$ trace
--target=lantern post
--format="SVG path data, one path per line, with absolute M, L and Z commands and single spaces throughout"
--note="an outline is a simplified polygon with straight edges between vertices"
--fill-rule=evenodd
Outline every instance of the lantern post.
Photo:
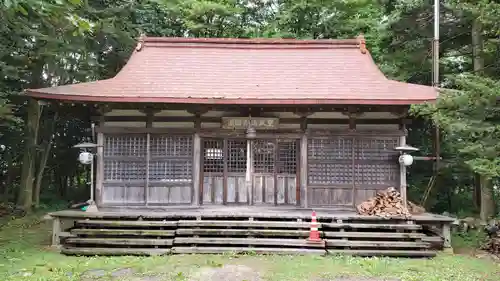
M 78 160 L 81 164 L 86 165 L 90 165 L 90 199 L 87 201 L 88 205 L 85 211 L 90 212 L 97 212 L 98 209 L 95 203 L 94 182 L 94 160 L 96 153 L 96 149 L 100 146 L 94 143 L 85 142 L 75 145 L 74 148 L 80 149 L 80 154 L 79 152 Z

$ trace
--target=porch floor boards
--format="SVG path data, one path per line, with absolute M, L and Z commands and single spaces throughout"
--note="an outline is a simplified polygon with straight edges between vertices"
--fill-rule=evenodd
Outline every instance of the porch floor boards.
M 88 219 L 86 218 L 103 218 L 110 219 L 114 218 L 129 219 L 159 219 L 163 220 L 207 218 L 220 219 L 257 218 L 269 219 L 290 220 L 302 219 L 306 221 L 311 219 L 311 214 L 314 209 L 307 209 L 298 207 L 264 206 L 205 206 L 201 207 L 181 206 L 174 206 L 166 208 L 150 207 L 138 207 L 129 206 L 125 207 L 109 207 L 99 208 L 99 212 L 85 212 L 77 210 L 64 210 L 51 213 L 50 215 L 60 217 Z M 333 223 L 337 220 L 350 220 L 379 221 L 390 220 L 383 217 L 359 215 L 351 208 L 314 208 L 318 221 Z M 454 222 L 453 218 L 430 213 L 412 216 L 411 220 L 418 222 Z M 406 217 L 391 217 L 390 221 L 406 221 Z
M 209 209 L 181 209 L 156 212 L 137 210 L 127 212 L 110 210 L 89 213 L 80 211 L 62 211 L 49 214 L 55 219 L 71 220 L 74 224 L 62 232 L 71 234 L 59 237 L 62 247 L 61 252 L 70 255 L 143 255 L 201 253 L 226 253 L 293 254 L 346 254 L 370 256 L 381 255 L 385 256 L 424 257 L 433 257 L 437 252 L 432 250 L 430 240 L 440 240 L 424 231 L 424 224 L 451 223 L 451 218 L 429 214 L 414 217 L 410 219 L 361 216 L 347 211 L 317 210 L 319 229 L 323 243 L 312 243 L 308 241 L 311 215 L 311 210 L 275 209 L 235 207 Z

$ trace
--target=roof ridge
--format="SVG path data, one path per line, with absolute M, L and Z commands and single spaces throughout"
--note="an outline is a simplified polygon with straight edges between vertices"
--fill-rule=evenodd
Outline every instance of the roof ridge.
M 285 44 L 283 45 L 292 44 L 290 45 L 298 44 L 302 45 L 303 44 L 311 45 L 318 44 L 323 45 L 327 44 L 332 45 L 360 45 L 360 38 L 352 39 L 303 39 L 281 38 L 204 38 L 182 37 L 152 37 L 144 36 L 138 40 L 147 43 L 199 43 L 222 44 L 269 44 L 278 45 Z
M 362 33 L 355 38 L 351 39 L 303 39 L 281 38 L 204 38 L 182 37 L 150 37 L 143 35 L 140 36 L 135 50 L 140 52 L 143 47 L 148 45 L 156 47 L 163 47 L 165 43 L 168 47 L 187 47 L 186 44 L 190 47 L 197 47 L 193 45 L 200 44 L 199 47 L 218 48 L 279 48 L 309 48 L 313 49 L 318 48 L 358 48 L 362 54 L 367 54 L 366 42 Z

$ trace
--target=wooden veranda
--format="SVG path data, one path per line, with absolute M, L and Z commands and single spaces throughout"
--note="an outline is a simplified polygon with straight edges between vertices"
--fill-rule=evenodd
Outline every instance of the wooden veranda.
M 248 253 L 309 254 L 336 254 L 426 257 L 433 257 L 438 250 L 449 247 L 450 240 L 448 227 L 453 219 L 437 215 L 429 214 L 418 215 L 411 218 L 384 218 L 358 215 L 351 211 L 321 209 L 317 211 L 320 234 L 325 243 L 316 244 L 308 242 L 311 217 L 311 210 L 281 207 L 205 207 L 168 210 L 102 210 L 98 212 L 62 211 L 49 214 L 55 219 L 53 245 L 61 247 L 62 253 L 74 255 L 87 255 L 100 254 L 104 255 L 145 254 L 150 255 L 180 253 Z

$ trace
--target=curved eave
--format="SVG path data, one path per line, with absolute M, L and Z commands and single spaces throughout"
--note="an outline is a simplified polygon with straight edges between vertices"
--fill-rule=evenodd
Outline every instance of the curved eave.
M 55 94 L 30 91 L 26 91 L 28 95 L 35 98 L 42 99 L 66 101 L 91 102 L 135 103 L 167 103 L 190 104 L 224 104 L 259 105 L 320 105 L 349 104 L 372 105 L 404 105 L 417 104 L 434 101 L 435 99 L 351 99 L 247 99 L 243 98 L 239 99 L 196 98 L 182 98 L 160 97 L 138 97 L 109 96 L 79 95 Z

